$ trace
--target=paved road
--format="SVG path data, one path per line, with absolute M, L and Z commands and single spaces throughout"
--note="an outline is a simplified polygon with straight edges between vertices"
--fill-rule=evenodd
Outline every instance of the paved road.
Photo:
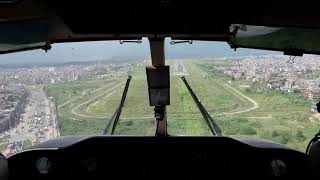
M 234 112 L 230 112 L 229 113 L 227 112 L 221 114 L 228 115 L 240 114 L 252 111 L 258 108 L 259 108 L 259 106 L 257 102 L 249 97 L 245 95 L 239 91 L 227 84 L 224 84 L 224 86 L 231 90 L 236 94 L 246 99 L 252 103 L 253 105 L 252 107 L 245 110 L 242 110 Z
M 84 96 L 80 96 L 80 97 L 75 98 L 64 103 L 58 106 L 58 108 L 60 108 L 67 105 L 68 104 L 77 100 L 83 97 Z M 112 82 L 110 83 L 105 86 L 99 88 L 92 91 L 90 91 L 90 93 L 94 93 L 100 91 L 100 90 L 108 87 L 114 84 L 114 82 Z
M 4 139 L 10 143 L 23 141 L 28 139 L 32 141 L 36 138 L 41 142 L 60 136 L 57 123 L 56 118 L 53 102 L 47 98 L 45 93 L 42 88 L 40 88 L 36 90 L 31 90 L 27 98 L 27 102 L 24 115 L 23 113 L 19 124 L 15 127 L 4 133 L 0 135 L 0 139 Z M 5 138 L 6 134 L 10 136 Z
M 239 91 L 227 84 L 224 84 L 225 87 L 232 91 L 235 96 L 240 96 L 251 102 L 253 105 L 253 106 L 247 109 L 237 111 L 233 112 L 223 112 L 219 114 L 209 112 L 211 116 L 216 116 L 231 115 L 240 114 L 252 111 L 258 108 L 259 108 L 259 106 L 257 102 L 251 98 L 245 95 Z M 81 104 L 72 109 L 72 113 L 78 116 L 90 118 L 104 119 L 107 117 L 103 116 L 87 115 L 86 115 L 76 112 L 75 109 L 77 109 L 81 106 L 86 104 L 89 102 L 85 102 Z M 121 117 L 122 120 L 127 120 L 150 119 L 154 118 L 154 116 L 152 115 L 146 115 L 148 116 L 132 117 Z M 269 119 L 273 117 L 247 117 L 249 118 L 264 119 Z M 198 115 L 198 113 L 189 113 L 187 114 L 183 114 L 183 115 L 187 116 L 188 115 Z M 168 116 L 170 116 L 181 115 L 181 114 L 168 114 Z M 90 102 L 97 98 L 92 98 L 94 99 L 87 100 Z
M 105 95 L 106 96 L 110 96 L 117 91 L 119 87 L 124 85 L 127 82 L 123 82 L 119 84 L 118 84 L 110 89 L 109 89 L 106 91 L 98 95 L 97 95 L 90 99 L 76 106 L 71 109 L 71 113 L 78 116 L 82 117 L 91 118 L 96 118 L 96 116 L 83 115 L 83 114 L 77 112 L 77 108 L 78 109 L 82 106 L 88 104 L 93 101 L 99 98 L 100 97 Z
M 89 103 L 106 94 L 109 96 L 113 94 L 113 93 L 117 91 L 113 89 L 115 89 L 125 83 L 126 82 L 123 82 L 108 90 L 78 105 L 73 108 L 72 107 L 71 113 L 78 116 L 86 118 L 92 118 L 103 119 L 107 118 L 105 116 L 93 115 L 87 115 L 77 112 L 77 108 L 78 109 L 82 106 Z M 230 115 L 246 113 L 256 109 L 260 107 L 259 106 L 258 103 L 249 97 L 227 84 L 224 84 L 225 87 L 231 91 L 232 91 L 235 96 L 240 96 L 251 102 L 253 106 L 247 109 L 233 112 L 224 112 L 219 114 L 211 113 L 209 113 L 213 116 Z M 176 60 L 175 62 L 174 75 L 181 76 L 188 75 L 187 71 L 182 61 L 180 60 Z M 152 114 L 144 116 L 136 117 L 122 117 L 123 120 L 130 119 L 134 120 L 141 119 L 151 119 L 155 117 Z M 74 99 L 60 105 L 59 108 L 81 98 L 81 97 Z M 110 84 L 95 90 L 90 93 L 92 93 L 96 92 L 102 89 L 110 86 Z M 183 114 L 186 115 L 196 115 L 199 113 L 189 113 L 187 114 Z M 271 117 L 255 117 L 257 118 L 266 119 Z M 181 115 L 179 114 L 167 114 L 170 115 Z M 253 117 L 248 117 L 251 118 Z
M 227 84 L 224 84 L 225 87 L 233 91 L 235 95 L 241 96 L 249 101 L 253 104 L 253 106 L 247 109 L 243 110 L 241 110 L 233 112 L 224 112 L 219 114 L 211 113 L 210 114 L 211 116 L 215 116 L 228 115 L 240 114 L 252 111 L 258 108 L 259 108 L 259 106 L 257 102 L 251 98 L 245 95 L 239 91 Z M 120 118 L 123 119 L 148 119 L 153 117 L 151 114 L 150 116 L 146 116 L 130 118 Z M 247 118 L 268 119 L 273 117 L 249 117 Z M 186 116 L 191 115 L 196 115 L 196 113 L 190 113 L 186 114 L 182 114 Z M 168 116 L 173 115 L 182 115 L 180 114 L 168 114 Z

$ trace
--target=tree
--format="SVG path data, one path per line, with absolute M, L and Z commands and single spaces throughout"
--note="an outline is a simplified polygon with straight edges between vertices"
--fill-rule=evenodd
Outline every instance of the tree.
M 251 88 L 247 88 L 246 87 L 245 92 L 250 93 L 252 92 L 252 89 Z
M 272 137 L 276 137 L 280 135 L 279 134 L 277 130 L 273 130 L 272 133 Z
M 133 121 L 131 120 L 127 122 L 126 125 L 128 126 L 132 126 L 133 125 Z
M 250 127 L 244 127 L 240 129 L 240 134 L 243 135 L 253 135 L 257 134 L 256 130 Z
M 289 137 L 287 136 L 281 136 L 280 141 L 281 144 L 287 144 L 289 140 Z
M 241 79 L 244 79 L 245 77 L 245 73 L 243 72 L 241 72 Z
M 300 142 L 302 142 L 306 140 L 306 138 L 302 131 L 300 130 L 298 130 L 296 136 L 297 140 Z
M 311 74 L 312 72 L 312 70 L 310 69 L 306 69 L 306 74 Z
M 302 92 L 298 89 L 294 89 L 293 92 L 295 93 L 299 93 Z

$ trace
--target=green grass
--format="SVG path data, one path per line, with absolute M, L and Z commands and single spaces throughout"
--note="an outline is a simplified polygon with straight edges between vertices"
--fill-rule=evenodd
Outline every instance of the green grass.
M 25 140 L 23 145 L 23 149 L 27 149 L 32 147 L 32 142 L 29 140 Z
M 269 92 L 257 93 L 256 89 L 266 86 L 265 84 L 255 83 L 245 80 L 236 80 L 231 84 L 227 83 L 232 79 L 224 74 L 215 67 L 230 66 L 230 61 L 188 61 L 184 63 L 190 75 L 186 77 L 190 85 L 207 110 L 211 113 L 218 123 L 223 131 L 224 135 L 235 137 L 250 137 L 267 139 L 290 146 L 292 148 L 304 151 L 307 143 L 320 128 L 320 122 L 310 122 L 308 118 L 314 114 L 310 112 L 309 106 L 311 102 L 304 99 L 301 95 L 294 93 L 287 94 L 274 91 Z M 56 103 L 59 108 L 59 119 L 61 123 L 61 135 L 94 134 L 101 134 L 105 126 L 120 103 L 123 87 L 121 86 L 112 91 L 113 94 L 105 93 L 110 88 L 126 80 L 125 76 L 121 77 L 100 80 L 84 80 L 52 85 L 47 86 L 47 91 L 49 95 L 54 97 Z M 135 67 L 133 76 L 121 117 L 115 133 L 125 135 L 153 135 L 155 130 L 155 124 L 153 118 L 153 108 L 149 106 L 146 77 L 144 67 Z M 211 135 L 207 126 L 187 89 L 179 76 L 170 76 L 171 86 L 170 92 L 171 100 L 171 105 L 167 107 L 168 117 L 168 130 L 170 135 Z M 228 84 L 242 93 L 255 101 L 259 104 L 259 108 L 251 111 L 232 115 L 224 115 L 223 113 L 237 112 L 251 108 L 254 104 L 225 86 L 225 84 Z M 74 101 L 61 107 L 59 105 L 74 99 Z M 250 91 L 240 87 L 244 85 L 250 86 Z M 77 113 L 86 116 L 82 117 L 72 113 L 72 109 Z M 109 83 L 114 83 L 109 87 L 101 88 Z M 92 98 L 96 98 L 94 100 L 84 103 Z M 99 89 L 101 89 L 93 93 L 87 93 Z M 75 109 L 80 104 L 84 104 Z
M 71 109 L 80 103 L 96 96 L 97 94 L 102 93 L 110 87 L 103 87 L 111 83 L 116 83 L 123 80 L 122 78 L 116 80 L 112 78 L 113 79 L 98 80 L 76 81 L 65 83 L 50 85 L 47 88 L 47 95 L 54 97 L 55 102 L 59 108 L 58 108 L 60 124 L 61 124 L 61 135 L 89 134 L 101 132 L 107 120 L 105 118 L 104 120 L 92 118 L 85 118 L 77 116 L 71 113 Z M 58 106 L 69 101 L 73 101 L 72 102 L 61 107 Z M 90 93 L 96 90 L 99 89 L 94 93 Z
M 130 87 L 126 99 L 122 113 L 122 117 L 136 117 L 137 115 L 141 116 L 145 116 L 153 114 L 153 109 L 149 105 L 147 87 L 147 82 L 145 76 L 138 75 L 133 77 L 130 83 Z M 88 114 L 92 114 L 92 115 L 96 114 L 105 115 L 107 111 L 109 114 L 107 115 L 111 115 L 116 109 L 120 102 L 121 97 L 123 92 L 123 88 L 121 87 L 111 96 L 103 97 L 99 99 L 97 103 L 91 104 L 88 109 L 86 108 Z
M 24 142 L 23 149 L 27 149 L 32 147 L 32 142 L 29 140 L 25 140 Z M 0 147 L 0 153 L 4 151 L 10 143 L 3 143 L 5 144 L 1 144 Z
M 303 98 L 301 94 L 293 93 L 283 93 L 276 91 L 257 93 L 255 90 L 260 87 L 265 86 L 264 84 L 255 83 L 245 80 L 235 80 L 232 85 L 235 88 L 256 101 L 259 105 L 258 109 L 249 112 L 236 115 L 222 116 L 216 117 L 221 128 L 226 136 L 227 135 L 239 137 L 254 137 L 268 139 L 288 146 L 301 151 L 304 151 L 308 142 L 320 128 L 320 122 L 310 122 L 309 117 L 315 113 L 310 112 L 310 106 L 312 102 Z M 230 78 L 220 74 L 217 74 L 215 70 L 210 72 L 215 77 L 215 81 L 221 84 Z M 238 86 L 242 84 L 248 85 L 251 87 L 252 91 L 243 90 Z M 244 133 L 242 129 L 251 127 L 256 133 Z M 206 68 L 211 66 L 207 64 L 215 64 L 214 60 L 213 62 L 206 62 Z M 303 133 L 303 138 L 297 135 L 299 131 Z M 271 117 L 269 118 L 256 118 L 254 117 Z M 200 63 L 199 67 L 203 67 Z
M 89 92 L 99 88 L 108 83 L 112 81 L 112 79 L 108 79 L 106 80 L 97 80 L 91 81 L 93 80 L 81 81 L 74 81 L 66 83 L 62 83 L 50 85 L 47 87 L 47 91 L 48 95 L 53 97 L 55 98 L 55 102 L 60 105 L 74 98 L 82 96 L 84 94 L 88 94 Z
M 209 130 L 199 111 L 186 87 L 180 77 L 172 76 L 171 79 L 171 104 L 168 108 L 168 117 L 169 133 L 175 135 L 211 135 Z M 192 62 L 186 62 L 185 65 L 190 75 L 185 77 L 189 84 L 200 100 L 209 112 L 214 113 L 218 113 L 242 110 L 250 107 L 252 105 L 242 98 L 234 95 L 234 93 L 229 91 L 220 83 L 215 82 L 215 80 L 211 79 L 204 79 L 202 70 Z

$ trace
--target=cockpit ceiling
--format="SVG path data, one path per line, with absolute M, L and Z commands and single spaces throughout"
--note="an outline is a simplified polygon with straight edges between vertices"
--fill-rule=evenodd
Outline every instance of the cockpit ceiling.
M 303 1 L 290 3 L 273 0 L 263 2 L 259 1 L 254 2 L 250 1 L 222 1 L 214 4 L 210 1 L 205 0 L 189 1 L 167 0 L 123 0 L 103 1 L 95 0 L 87 1 L 71 0 L 65 1 L 43 0 L 11 0 L 6 1 L 0 1 L 0 27 L 5 29 L 6 34 L 0 31 L 0 45 L 6 48 L 0 48 L 0 53 L 13 52 L 22 49 L 40 47 L 47 43 L 63 42 L 84 41 L 130 39 L 138 39 L 142 37 L 171 37 L 174 39 L 193 39 L 197 40 L 230 41 L 230 26 L 233 24 L 239 24 L 274 27 L 295 27 L 313 29 L 320 29 L 320 14 L 317 13 L 320 2 L 316 1 L 312 2 Z M 37 29 L 33 32 L 29 29 Z M 18 42 L 20 39 L 23 43 Z M 13 27 L 13 31 L 9 30 Z M 8 45 L 7 41 L 11 41 Z

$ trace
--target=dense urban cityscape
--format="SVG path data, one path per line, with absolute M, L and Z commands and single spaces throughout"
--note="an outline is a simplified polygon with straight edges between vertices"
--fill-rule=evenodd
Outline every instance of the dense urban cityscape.
M 48 84 L 62 83 L 84 79 L 93 78 L 99 79 L 105 76 L 116 76 L 125 74 L 129 74 L 132 69 L 131 65 L 127 63 L 117 64 L 110 64 L 90 63 L 92 64 L 65 65 L 54 67 L 10 68 L 2 68 L 0 72 L 0 145 L 5 145 L 4 155 L 11 154 L 23 149 L 25 147 L 59 137 L 59 122 L 57 112 L 56 105 L 52 97 L 47 96 L 45 89 Z
M 302 57 L 297 57 L 290 59 L 290 56 L 276 55 L 270 55 L 272 56 L 249 57 L 242 58 L 238 60 L 233 60 L 232 66 L 220 68 L 224 73 L 238 79 L 240 78 L 248 80 L 255 82 L 266 83 L 268 88 L 271 90 L 275 90 L 289 92 L 299 92 L 303 94 L 305 98 L 312 100 L 318 100 L 320 97 L 320 57 L 313 55 L 305 55 Z M 262 89 L 259 91 L 265 90 L 269 90 L 267 89 Z

